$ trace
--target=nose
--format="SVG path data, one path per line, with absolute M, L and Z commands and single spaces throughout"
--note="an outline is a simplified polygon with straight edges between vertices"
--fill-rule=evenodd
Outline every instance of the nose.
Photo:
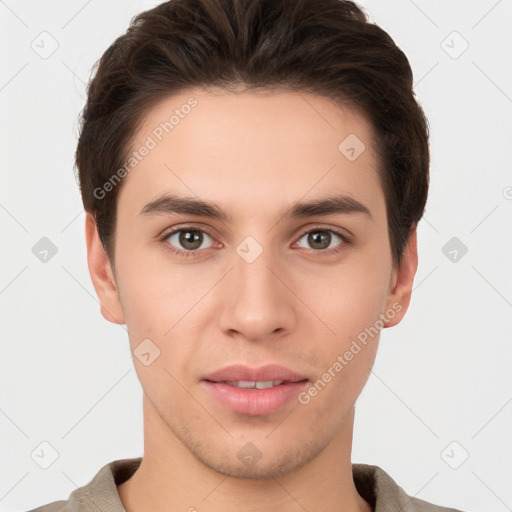
M 231 336 L 242 337 L 252 341 L 263 341 L 283 336 L 293 331 L 296 320 L 296 305 L 297 300 L 290 288 L 290 277 L 272 255 L 270 250 L 264 250 L 254 261 L 249 262 L 235 252 L 233 259 L 233 268 L 223 281 L 221 308 L 218 319 L 220 329 Z

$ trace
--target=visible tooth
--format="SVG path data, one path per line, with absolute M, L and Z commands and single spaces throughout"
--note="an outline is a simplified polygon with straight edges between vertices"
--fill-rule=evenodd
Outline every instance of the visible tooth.
M 256 388 L 259 389 L 263 389 L 270 388 L 274 386 L 274 381 L 262 381 L 256 383 Z
M 265 389 L 270 388 L 281 384 L 285 381 L 279 380 L 274 381 L 231 381 L 225 382 L 229 385 L 237 387 L 249 389 L 254 388 L 261 389 Z
M 257 385 L 256 384 L 254 381 L 237 381 L 233 384 L 236 386 L 242 388 L 253 388 Z

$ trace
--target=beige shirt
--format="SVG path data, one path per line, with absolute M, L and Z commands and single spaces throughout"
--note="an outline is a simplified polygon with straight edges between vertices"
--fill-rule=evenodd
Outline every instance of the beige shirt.
M 67 501 L 61 500 L 34 509 L 28 512 L 126 512 L 119 497 L 117 486 L 131 477 L 140 465 L 142 458 L 137 458 L 116 460 L 104 465 L 89 483 L 73 491 Z M 457 509 L 441 507 L 407 495 L 384 470 L 377 466 L 365 464 L 352 464 L 354 482 L 358 492 L 373 508 L 374 512 L 462 512 Z

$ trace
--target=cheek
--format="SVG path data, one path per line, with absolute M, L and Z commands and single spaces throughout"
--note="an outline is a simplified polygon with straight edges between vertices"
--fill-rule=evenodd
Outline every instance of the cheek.
M 169 272 L 165 273 L 154 267 L 144 273 L 125 265 L 124 282 L 121 291 L 121 300 L 126 322 L 135 370 L 145 392 L 152 401 L 165 400 L 169 407 L 175 406 L 187 398 L 177 380 L 183 382 L 180 372 L 181 367 L 187 367 L 191 352 L 187 329 L 192 315 L 187 314 L 200 295 L 194 293 L 182 282 L 175 279 Z
M 213 305 L 207 300 L 213 277 L 211 269 L 193 265 L 176 266 L 174 269 L 170 264 L 163 265 L 156 262 L 149 265 L 136 265 L 134 259 L 130 262 L 125 260 L 122 275 L 121 300 L 129 336 L 130 346 L 135 359 L 141 349 L 137 350 L 142 341 L 148 339 L 156 345 L 159 355 L 152 372 L 148 372 L 145 367 L 136 360 L 134 362 L 141 381 L 150 384 L 150 380 L 157 379 L 158 368 L 162 366 L 174 375 L 186 368 L 197 353 L 197 349 L 208 325 L 208 320 L 216 317 L 205 310 L 205 304 Z M 169 376 L 163 373 L 158 378 L 167 380 Z
M 388 280 L 387 274 L 378 265 L 366 266 L 361 264 L 345 268 L 340 267 L 339 273 L 330 272 L 328 280 L 317 275 L 316 279 L 308 278 L 304 283 L 302 295 L 307 297 L 307 303 L 315 313 L 316 318 L 311 317 L 311 336 L 316 336 L 317 342 L 309 348 L 316 353 L 319 364 L 315 365 L 321 375 L 330 369 L 331 374 L 322 379 L 333 383 L 328 386 L 350 396 L 358 394 L 364 385 L 375 359 L 382 322 L 380 316 L 386 303 Z M 322 335 L 317 334 L 321 326 Z M 307 326 L 302 327 L 307 330 Z
M 330 329 L 321 329 L 323 334 L 319 337 L 318 320 L 312 317 L 310 328 L 311 336 L 317 338 L 306 350 L 309 361 L 315 359 L 316 377 L 303 395 L 301 403 L 311 405 L 310 411 L 323 411 L 327 408 L 332 411 L 332 421 L 339 421 L 350 408 L 363 389 L 370 374 L 377 352 L 380 331 L 378 322 L 386 296 L 378 276 L 369 273 L 365 275 L 350 273 L 330 281 L 327 289 L 320 293 L 318 283 L 310 297 L 316 316 Z M 302 330 L 307 331 L 308 327 L 304 325 Z
M 162 336 L 201 299 L 211 285 L 211 270 L 208 274 L 206 269 L 201 270 L 198 266 L 174 266 L 156 261 L 150 261 L 143 265 L 138 265 L 133 262 L 126 262 L 120 274 L 122 278 L 122 289 L 121 299 L 127 322 L 142 328 L 149 328 Z
M 333 270 L 332 268 L 302 280 L 301 291 L 301 296 L 306 297 L 305 301 L 334 332 L 339 335 L 349 334 L 356 335 L 357 331 L 374 324 L 386 303 L 388 296 L 389 277 L 386 269 L 376 265 L 365 265 L 361 263 L 346 266 L 340 265 L 339 269 Z

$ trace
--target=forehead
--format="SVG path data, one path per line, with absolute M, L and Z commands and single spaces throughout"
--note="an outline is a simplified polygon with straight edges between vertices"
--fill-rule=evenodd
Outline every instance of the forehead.
M 359 111 L 317 95 L 295 92 L 229 92 L 224 89 L 191 89 L 163 99 L 148 111 L 132 141 L 130 154 L 139 153 L 136 161 L 127 174 L 118 199 L 133 208 L 139 207 L 165 192 L 179 193 L 224 202 L 236 209 L 242 207 L 246 214 L 253 214 L 270 204 L 270 199 L 280 207 L 307 195 L 311 198 L 335 191 L 365 202 L 383 202 L 371 125 Z

